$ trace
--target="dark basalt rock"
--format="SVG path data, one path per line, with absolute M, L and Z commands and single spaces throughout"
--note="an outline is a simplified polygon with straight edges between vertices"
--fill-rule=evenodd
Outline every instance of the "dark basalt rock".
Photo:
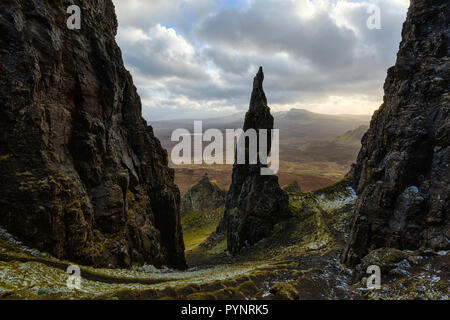
M 374 115 L 368 133 L 364 136 L 354 173 L 355 177 L 355 188 L 359 197 L 356 206 L 351 239 L 342 255 L 342 261 L 349 265 L 354 265 L 371 250 L 383 247 L 390 247 L 400 249 L 416 249 L 422 246 L 436 250 L 449 248 L 450 230 L 448 215 L 450 211 L 450 102 L 449 92 L 450 74 L 450 3 L 446 0 L 411 0 L 411 6 L 403 30 L 403 37 L 395 66 L 389 69 L 385 87 L 384 103 Z
M 297 181 L 295 180 L 289 184 L 282 187 L 282 189 L 290 195 L 299 195 L 302 193 L 301 188 Z
M 278 183 L 278 177 L 274 175 L 265 176 L 260 174 L 262 165 L 258 158 L 258 164 L 233 164 L 232 181 L 227 197 L 224 216 L 216 232 L 227 232 L 227 244 L 229 252 L 236 254 L 243 248 L 254 244 L 266 237 L 272 232 L 274 225 L 289 216 L 289 203 L 288 196 L 280 187 Z M 274 118 L 270 113 L 263 87 L 264 74 L 261 67 L 254 80 L 253 90 L 249 110 L 246 114 L 243 131 L 250 129 L 262 129 L 273 130 Z M 269 152 L 271 149 L 270 133 L 267 144 Z M 248 160 L 248 145 L 247 148 L 246 146 Z
M 115 42 L 117 23 L 112 0 L 60 1 L 3 0 L 0 9 L 0 154 L 0 224 L 30 246 L 47 251 L 57 257 L 93 266 L 128 267 L 135 263 L 139 264 L 148 263 L 157 266 L 185 267 L 184 248 L 179 213 L 180 194 L 174 182 L 174 172 L 168 168 L 167 154 L 141 115 L 141 103 L 130 75 L 124 68 L 120 49 Z M 66 8 L 77 3 L 82 11 L 82 30 L 68 30 Z
M 207 211 L 212 209 L 216 209 L 225 205 L 226 191 L 222 190 L 218 184 L 210 180 L 206 173 L 199 182 L 187 191 L 187 193 L 182 197 L 181 206 L 181 213 L 183 214 L 189 212 Z

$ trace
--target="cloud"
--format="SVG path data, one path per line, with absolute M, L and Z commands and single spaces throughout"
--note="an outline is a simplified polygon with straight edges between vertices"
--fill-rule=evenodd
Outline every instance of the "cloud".
M 123 1 L 115 0 L 119 21 L 118 42 L 122 49 L 126 66 L 132 73 L 143 101 L 145 118 L 149 120 L 187 117 L 191 118 L 233 113 L 247 109 L 253 77 L 259 65 L 263 65 L 266 75 L 265 88 L 269 103 L 274 110 L 286 110 L 292 107 L 302 108 L 325 113 L 372 113 L 382 101 L 382 88 L 387 68 L 394 63 L 401 35 L 401 27 L 405 17 L 408 1 L 398 0 L 351 1 L 347 0 L 193 0 L 151 1 L 139 0 Z M 367 7 L 374 4 L 381 9 L 381 30 L 370 30 L 367 26 Z
M 202 65 L 198 61 L 194 47 L 179 35 L 177 35 L 174 29 L 165 27 L 158 24 L 149 29 L 145 32 L 139 29 L 129 28 L 121 28 L 118 33 L 117 40 L 125 50 L 126 61 L 142 76 L 153 80 L 176 77 L 196 81 L 200 81 L 205 80 L 205 72 Z

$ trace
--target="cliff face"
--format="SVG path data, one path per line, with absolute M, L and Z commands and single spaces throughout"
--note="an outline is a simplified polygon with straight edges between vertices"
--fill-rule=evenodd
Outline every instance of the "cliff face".
M 206 173 L 199 182 L 191 188 L 188 191 L 182 198 L 181 205 L 181 210 L 182 214 L 189 212 L 195 212 L 218 208 L 224 206 L 225 202 L 226 192 L 219 187 L 216 183 L 210 181 Z
M 185 267 L 184 251 L 179 214 L 180 196 L 167 162 L 167 154 L 141 116 L 141 103 L 129 73 L 124 68 L 120 50 L 115 41 L 117 23 L 112 0 L 48 1 L 3 0 L 0 9 L 0 145 L 0 224 L 29 245 L 49 252 L 54 256 L 96 266 L 127 267 L 134 263 L 148 263 L 157 266 L 167 265 L 180 268 Z M 67 6 L 77 4 L 81 7 L 82 30 L 69 30 L 66 25 Z
M 369 131 L 363 138 L 362 145 L 355 169 L 355 188 L 359 196 L 356 206 L 351 238 L 342 256 L 342 261 L 350 265 L 357 263 L 371 250 L 382 247 L 392 247 L 400 249 L 416 249 L 422 246 L 437 250 L 449 247 L 450 231 L 448 215 L 450 211 L 450 101 L 449 93 L 450 75 L 449 51 L 450 47 L 450 3 L 446 0 L 411 0 L 411 6 L 403 30 L 403 37 L 395 66 L 389 69 L 385 87 L 384 103 L 373 117 Z
M 232 182 L 227 196 L 224 216 L 218 228 L 218 233 L 226 230 L 228 250 L 232 253 L 237 253 L 243 248 L 256 243 L 270 234 L 275 224 L 286 218 L 289 214 L 289 201 L 288 196 L 279 186 L 277 177 L 273 175 L 269 176 L 260 175 L 262 165 L 258 159 L 258 164 L 234 164 L 232 175 Z M 255 129 L 257 133 L 259 129 L 267 129 L 269 133 L 273 128 L 274 118 L 270 113 L 263 87 L 264 74 L 261 67 L 254 80 L 253 89 L 249 110 L 246 114 L 243 130 Z M 271 150 L 270 132 L 268 138 L 267 149 Z M 248 162 L 248 145 L 246 151 Z

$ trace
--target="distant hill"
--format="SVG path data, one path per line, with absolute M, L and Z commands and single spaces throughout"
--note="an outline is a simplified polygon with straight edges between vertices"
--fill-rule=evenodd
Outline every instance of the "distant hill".
M 320 140 L 331 139 L 348 131 L 363 125 L 368 126 L 371 116 L 367 115 L 331 115 L 315 113 L 302 109 L 291 109 L 290 111 L 274 113 L 275 123 L 275 127 L 280 129 L 280 143 L 283 144 L 283 142 L 292 143 L 291 138 L 303 142 L 307 142 L 313 140 Z M 170 141 L 171 134 L 175 129 L 184 128 L 192 132 L 194 120 L 190 119 L 179 119 L 175 120 L 155 121 L 148 122 L 154 129 L 155 134 L 162 142 L 165 147 L 170 149 L 175 144 Z M 203 131 L 212 128 L 216 128 L 222 131 L 226 129 L 242 128 L 245 115 L 244 111 L 232 115 L 214 118 L 198 119 L 203 121 Z
M 361 125 L 368 125 L 370 121 L 371 116 L 367 115 L 331 115 L 315 113 L 302 109 L 291 109 L 291 111 L 275 113 L 275 126 L 280 129 L 280 133 L 281 137 L 292 137 L 301 138 L 305 140 L 317 140 L 330 139 L 345 132 L 353 129 Z
M 345 133 L 333 139 L 333 142 L 338 144 L 356 146 L 360 147 L 361 145 L 361 140 L 364 135 L 368 130 L 370 126 L 363 125 L 353 130 L 348 131 Z
M 368 128 L 371 116 L 365 115 L 330 115 L 316 113 L 301 109 L 291 109 L 290 111 L 274 113 L 275 127 L 280 129 L 280 170 L 278 174 L 280 186 L 296 180 L 304 191 L 316 190 L 339 181 L 349 171 L 351 163 L 355 162 L 360 146 L 355 144 L 353 140 L 359 140 L 359 127 L 364 126 Z M 194 181 L 199 181 L 205 173 L 218 182 L 223 189 L 227 190 L 231 181 L 231 165 L 212 165 L 197 165 L 171 166 L 176 170 L 175 179 L 182 195 L 188 191 Z M 179 128 L 184 128 L 192 132 L 194 120 L 190 119 L 171 120 L 150 122 L 154 129 L 155 134 L 170 154 L 172 147 L 179 143 L 170 141 L 172 132 Z M 221 130 L 242 128 L 246 113 L 242 112 L 227 116 L 203 119 L 203 130 L 214 128 Z M 347 139 L 339 137 L 348 135 L 355 138 Z

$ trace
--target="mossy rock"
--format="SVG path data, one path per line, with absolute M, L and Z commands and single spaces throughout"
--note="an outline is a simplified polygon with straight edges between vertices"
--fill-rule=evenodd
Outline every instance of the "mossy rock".
M 245 300 L 245 295 L 236 288 L 228 287 L 215 292 L 214 293 L 215 297 L 219 300 Z
M 1 155 L 0 157 L 0 161 L 4 161 L 7 160 L 13 156 L 10 154 L 4 154 L 6 155 Z
M 269 290 L 274 299 L 281 300 L 298 300 L 299 296 L 297 291 L 295 287 L 290 283 L 284 282 L 278 282 L 273 285 Z
M 187 300 L 216 300 L 216 296 L 211 293 L 207 292 L 196 292 L 198 293 L 194 293 L 187 296 Z
M 197 292 L 200 291 L 200 286 L 196 284 L 194 284 L 181 288 L 175 289 L 176 296 L 179 297 L 185 297 L 189 295 Z
M 175 289 L 173 288 L 168 287 L 158 292 L 158 300 L 159 298 L 170 297 L 175 298 L 177 295 Z
M 157 300 L 176 300 L 172 297 L 165 296 L 165 297 L 158 298 Z
M 246 282 L 241 283 L 239 287 L 238 286 L 239 291 L 243 293 L 246 297 L 253 297 L 257 295 L 260 291 L 253 281 L 244 281 Z
M 157 290 L 152 289 L 148 290 L 145 290 L 139 293 L 139 299 L 146 300 L 152 300 L 159 296 L 159 292 Z
M 217 291 L 226 287 L 223 283 L 224 282 L 216 281 L 215 282 L 204 284 L 203 283 L 200 287 L 202 292 L 208 292 Z
M 111 300 L 109 299 L 128 300 L 135 300 L 137 297 L 136 293 L 130 290 L 123 290 L 116 293 L 112 296 L 104 296 L 100 297 L 100 299 Z

